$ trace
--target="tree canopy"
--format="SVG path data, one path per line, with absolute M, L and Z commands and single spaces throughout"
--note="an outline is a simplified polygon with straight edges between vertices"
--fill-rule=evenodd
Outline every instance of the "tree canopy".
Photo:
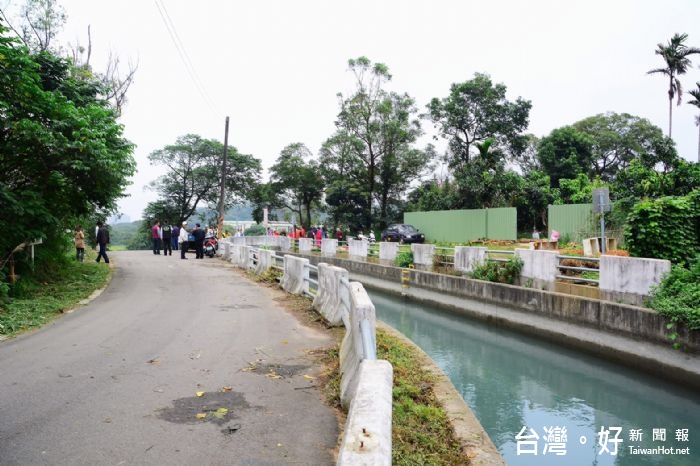
M 33 53 L 15 38 L 8 36 L 8 30 L 0 23 L 0 221 L 11 226 L 0 238 L 0 248 L 4 259 L 17 244 L 33 239 L 44 237 L 77 221 L 81 217 L 96 213 L 106 215 L 116 209 L 116 201 L 121 197 L 135 169 L 135 162 L 132 156 L 133 145 L 123 137 L 123 127 L 117 122 L 115 110 L 102 96 L 102 83 L 72 66 L 70 62 L 53 54 L 48 50 Z

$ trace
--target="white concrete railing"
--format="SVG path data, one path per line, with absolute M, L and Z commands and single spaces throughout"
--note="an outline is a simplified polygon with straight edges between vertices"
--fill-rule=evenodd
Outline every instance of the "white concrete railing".
M 340 347 L 341 404 L 348 408 L 348 415 L 337 463 L 341 466 L 362 465 L 391 465 L 391 441 L 393 369 L 389 362 L 376 359 L 376 316 L 374 306 L 361 283 L 348 281 L 348 270 L 322 263 L 315 267 L 310 265 L 308 259 L 289 255 L 281 257 L 268 250 L 247 246 L 241 241 L 237 244 L 230 244 L 227 248 L 231 262 L 240 267 L 260 274 L 271 268 L 282 270 L 281 286 L 286 292 L 311 295 L 309 284 L 317 284 L 313 306 L 332 325 L 344 325 L 347 330 Z M 316 272 L 318 280 L 310 278 L 310 271 Z M 283 266 L 276 265 L 281 259 Z
M 555 250 L 544 250 L 522 249 L 498 251 L 490 251 L 482 247 L 469 247 L 455 246 L 454 251 L 454 269 L 467 274 L 478 264 L 487 260 L 506 261 L 502 258 L 491 258 L 488 254 L 514 254 L 524 262 L 520 281 L 540 289 L 553 290 L 558 279 L 564 278 L 570 281 L 577 281 L 600 284 L 601 298 L 630 304 L 641 305 L 653 286 L 659 284 L 663 277 L 670 269 L 670 262 L 654 259 L 611 256 L 600 256 L 599 279 L 587 279 L 572 277 L 563 277 L 560 271 L 564 269 L 577 270 L 577 267 L 567 267 L 560 264 L 561 257 Z M 233 245 L 242 244 L 266 245 L 279 248 L 283 253 L 293 249 L 293 239 L 286 237 L 261 236 L 252 237 L 226 238 L 232 241 Z M 434 245 L 427 244 L 423 245 L 413 244 L 411 248 L 414 256 L 414 264 L 430 267 L 435 249 Z M 348 240 L 348 251 L 351 259 L 366 258 L 369 253 L 368 242 L 360 240 Z M 382 242 L 379 246 L 379 262 L 392 263 L 398 251 L 398 244 Z M 333 256 L 336 248 L 332 248 L 331 239 L 324 239 L 321 246 L 323 255 Z M 235 263 L 235 250 L 228 252 L 224 249 L 224 257 L 228 253 Z M 596 261 L 599 259 L 582 257 L 582 261 Z M 582 272 L 589 269 L 578 267 Z M 324 243 L 326 248 L 327 253 L 323 253 Z M 625 277 L 636 277 L 631 280 Z

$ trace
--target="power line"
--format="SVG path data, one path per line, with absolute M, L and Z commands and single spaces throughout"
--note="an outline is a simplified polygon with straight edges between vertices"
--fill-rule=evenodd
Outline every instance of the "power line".
M 205 102 L 214 113 L 219 114 L 220 112 L 217 106 L 209 97 L 204 86 L 199 78 L 186 50 L 183 43 L 178 34 L 174 24 L 171 19 L 164 4 L 162 1 L 154 0 L 160 16 L 184 66 L 187 73 L 195 87 Z

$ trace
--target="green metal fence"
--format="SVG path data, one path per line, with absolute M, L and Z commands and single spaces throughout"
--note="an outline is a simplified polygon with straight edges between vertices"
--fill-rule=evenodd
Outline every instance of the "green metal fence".
M 561 237 L 567 236 L 573 241 L 579 241 L 585 237 L 589 236 L 593 233 L 594 223 L 592 208 L 592 204 L 568 204 L 566 205 L 550 205 L 548 208 L 548 229 L 550 233 L 554 230 L 560 231 Z
M 404 223 L 410 224 L 421 230 L 425 234 L 428 241 L 464 242 L 483 238 L 505 240 L 516 240 L 517 232 L 517 210 L 513 208 L 497 208 L 493 209 L 480 209 L 420 212 L 404 212 Z

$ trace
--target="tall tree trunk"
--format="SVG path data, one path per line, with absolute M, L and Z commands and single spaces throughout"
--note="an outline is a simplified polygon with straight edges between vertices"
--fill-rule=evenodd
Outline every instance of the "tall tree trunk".
M 698 116 L 698 122 L 697 120 L 699 131 L 698 148 L 698 162 L 700 165 L 700 116 Z
M 672 88 L 673 90 L 673 76 L 671 76 L 671 80 L 669 89 L 668 93 L 669 97 L 669 132 L 668 137 L 671 138 L 672 130 L 672 103 L 674 94 Z

